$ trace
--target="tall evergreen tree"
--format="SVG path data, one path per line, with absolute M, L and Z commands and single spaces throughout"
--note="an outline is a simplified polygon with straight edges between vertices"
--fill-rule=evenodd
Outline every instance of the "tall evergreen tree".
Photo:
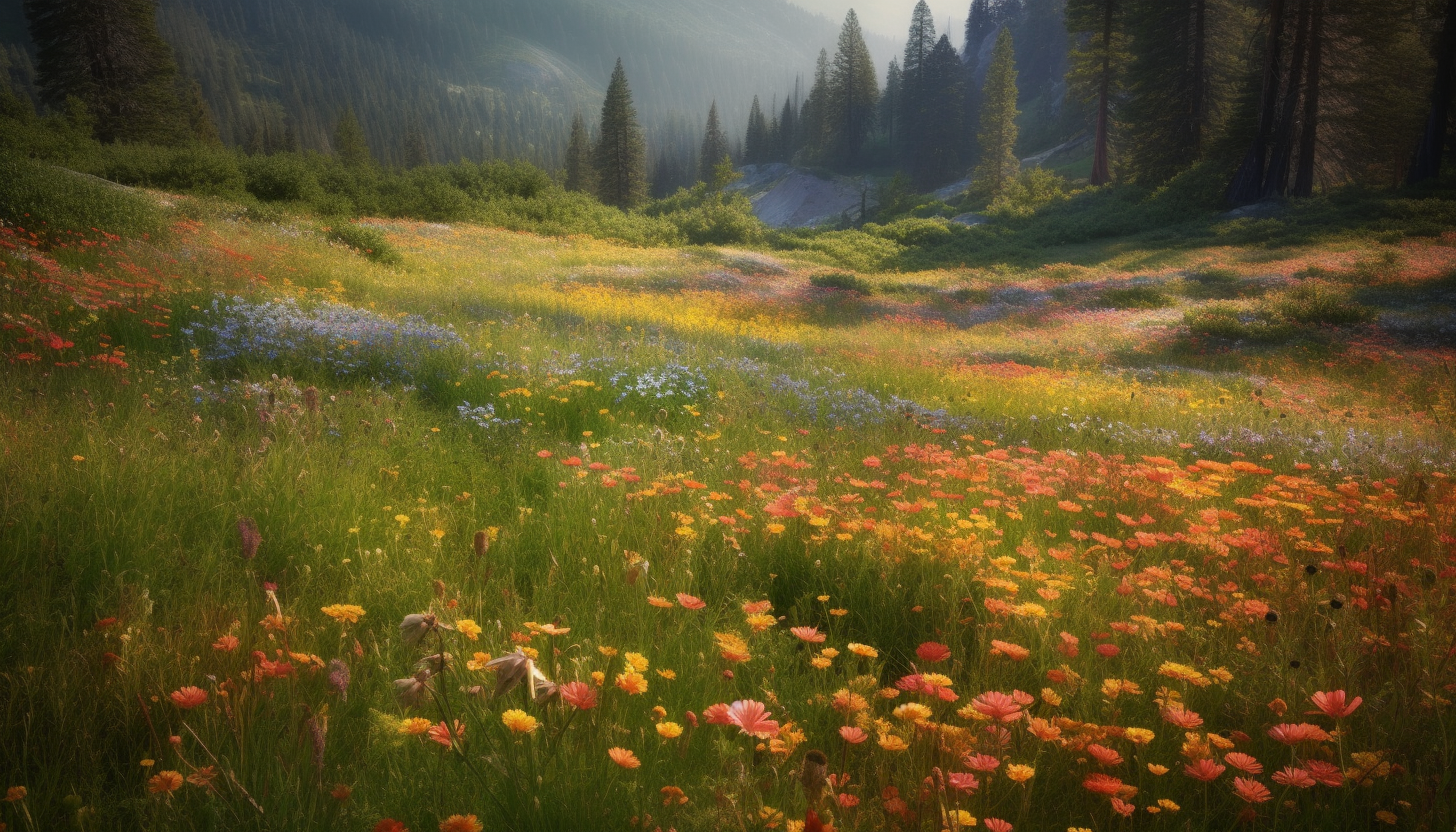
M 186 106 L 172 51 L 157 31 L 155 0 L 25 0 L 24 7 L 36 53 L 37 80 L 45 101 L 59 109 L 71 96 L 83 102 L 93 115 L 96 137 L 104 142 L 123 141 L 176 143 L 195 138 L 197 115 Z
M 1094 144 L 1093 163 L 1090 181 L 1093 186 L 1105 185 L 1111 180 L 1110 145 L 1113 100 L 1120 93 L 1123 70 L 1127 60 L 1122 29 L 1124 0 L 1068 0 L 1066 19 L 1068 31 L 1085 35 L 1084 45 L 1073 50 L 1068 75 L 1069 88 L 1082 98 L 1095 101 Z
M 920 150 L 920 137 L 924 135 L 925 121 L 938 103 L 929 94 L 926 64 L 937 42 L 936 30 L 932 13 L 925 0 L 919 0 L 912 13 L 912 21 L 908 32 L 901 69 L 900 120 L 901 133 L 906 138 L 901 143 L 901 154 L 905 162 L 910 162 Z
M 772 154 L 772 135 L 769 124 L 765 119 L 758 97 L 754 96 L 751 107 L 744 142 L 744 163 L 749 164 L 761 164 L 769 161 Z
M 1445 154 L 1449 123 L 1456 83 L 1456 0 L 1446 0 L 1443 23 L 1437 43 L 1436 71 L 1431 94 L 1430 107 L 1423 132 L 1406 180 L 1412 184 L 1440 177 L 1443 158 Z
M 422 167 L 430 165 L 432 161 L 428 138 L 426 136 L 420 119 L 417 115 L 411 117 L 404 136 L 401 154 L 404 167 L 410 169 Z
M 829 91 L 829 58 L 826 50 L 821 50 L 817 61 L 814 83 L 801 109 L 799 123 L 799 149 L 808 161 L 818 162 L 822 160 L 825 140 Z
M 963 46 L 963 59 L 967 66 L 975 70 L 979 62 L 980 51 L 986 40 L 996 29 L 998 22 L 993 15 L 991 0 L 972 0 L 965 25 L 965 38 Z
M 900 107 L 902 92 L 902 75 L 897 58 L 892 58 L 887 70 L 885 84 L 879 107 L 878 123 L 887 140 L 891 158 L 898 158 L 898 142 L 903 140 L 899 126 L 901 116 Z
M 946 35 L 942 35 L 924 63 L 926 100 L 935 104 L 923 112 L 917 152 L 911 167 L 912 179 L 923 186 L 939 185 L 957 176 L 962 170 L 965 139 L 962 110 L 965 72 L 959 56 Z
M 775 161 L 790 162 L 798 148 L 798 137 L 800 128 L 797 110 L 793 99 L 787 96 L 778 118 L 778 139 L 775 150 Z
M 992 60 L 983 87 L 979 139 L 981 159 L 974 176 L 976 186 L 992 196 L 999 195 L 1006 183 L 1018 175 L 1020 162 L 1014 152 L 1019 129 L 1016 124 L 1018 91 L 1012 35 L 1008 29 L 1002 29 L 997 39 Z
M 367 167 L 375 162 L 361 126 L 352 107 L 347 107 L 334 129 L 333 150 L 345 166 L 353 168 Z
M 715 100 L 710 106 L 699 156 L 698 175 L 699 181 L 707 182 L 711 180 L 716 167 L 724 158 L 730 155 L 728 139 L 721 126 Z
M 860 151 L 875 122 L 879 91 L 874 66 L 856 14 L 852 9 L 846 14 L 829 78 L 826 118 L 830 151 L 834 159 L 844 166 L 853 167 L 859 162 Z
M 598 195 L 602 202 L 625 210 L 636 207 L 645 197 L 647 184 L 645 144 L 622 63 L 619 58 L 608 86 L 600 121 L 600 138 L 596 147 L 596 167 L 598 179 Z
M 567 148 L 565 164 L 565 188 L 570 191 L 590 194 L 594 192 L 596 178 L 590 137 L 580 112 L 576 112 L 573 118 Z

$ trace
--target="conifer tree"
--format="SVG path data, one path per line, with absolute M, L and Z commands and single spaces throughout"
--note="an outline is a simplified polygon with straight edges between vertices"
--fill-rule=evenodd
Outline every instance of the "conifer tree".
M 1123 13 L 1125 0 L 1068 0 L 1066 24 L 1069 31 L 1087 36 L 1084 44 L 1073 50 L 1067 80 L 1070 89 L 1082 99 L 1095 102 L 1093 165 L 1090 180 L 1095 187 L 1111 182 L 1110 142 L 1113 100 L 1120 95 L 1124 68 L 1128 60 L 1123 32 Z
M 858 163 L 861 149 L 875 123 L 879 91 L 874 66 L 856 14 L 851 8 L 847 14 L 840 35 L 836 54 L 830 71 L 827 116 L 830 149 L 833 157 L 841 165 L 852 167 Z
M 963 81 L 965 74 L 959 56 L 946 35 L 942 35 L 924 62 L 926 100 L 935 104 L 923 111 L 918 147 L 912 166 L 912 179 L 923 186 L 937 186 L 953 178 L 960 172 L 965 148 L 962 106 L 964 99 Z
M 565 168 L 565 188 L 570 191 L 591 194 L 595 189 L 595 174 L 590 137 L 580 112 L 574 114 L 566 153 Z
M 998 23 L 994 18 L 990 0 L 972 0 L 965 27 L 965 40 L 963 46 L 963 59 L 967 66 L 974 70 L 978 67 L 980 52 L 986 40 L 995 30 Z
M 761 164 L 770 161 L 772 136 L 769 125 L 764 116 L 758 97 L 754 96 L 750 110 L 744 144 L 744 162 L 748 164 Z
M 157 31 L 155 0 L 25 0 L 24 7 L 36 53 L 37 80 L 45 102 L 60 109 L 71 96 L 84 103 L 95 119 L 95 136 L 103 142 L 126 141 L 164 143 L 184 142 L 194 138 L 196 114 L 188 111 L 172 51 Z
M 402 150 L 403 164 L 405 168 L 412 169 L 427 166 L 432 162 L 428 140 L 425 134 L 420 118 L 416 115 L 411 117 L 404 136 Z
M 798 148 L 797 138 L 800 130 L 798 115 L 793 99 L 786 97 L 784 104 L 778 119 L 778 139 L 775 151 L 775 161 L 790 162 Z
M 598 196 L 603 203 L 626 210 L 636 207 L 645 197 L 647 184 L 645 144 L 622 63 L 619 58 L 608 86 L 600 121 L 600 137 L 596 147 L 596 163 Z
M 374 159 L 361 126 L 352 107 L 347 107 L 335 127 L 333 139 L 334 152 L 345 166 L 352 168 L 368 167 L 374 164 Z
M 711 181 L 715 168 L 726 157 L 730 155 L 727 135 L 722 131 L 715 100 L 710 106 L 699 156 L 698 175 L 699 181 L 707 182 Z
M 898 142 L 904 140 L 899 131 L 900 111 L 900 101 L 902 93 L 902 75 L 897 58 L 892 58 L 887 70 L 884 90 L 881 98 L 878 117 L 878 124 L 886 137 L 891 157 L 898 158 Z
M 1442 27 L 1437 41 L 1435 75 L 1426 123 L 1407 177 L 1410 184 L 1439 178 L 1448 135 L 1448 127 L 1456 84 L 1456 0 L 1446 0 Z
M 900 143 L 902 158 L 909 163 L 921 149 L 920 138 L 924 134 L 925 120 L 937 104 L 927 89 L 926 63 L 937 42 L 935 26 L 932 13 L 925 0 L 919 0 L 913 12 L 901 66 L 900 127 L 905 140 Z
M 803 153 L 807 160 L 816 162 L 822 159 L 826 129 L 826 121 L 829 92 L 829 58 L 826 50 L 821 50 L 816 66 L 815 81 L 803 105 L 799 122 L 799 150 Z
M 1018 132 L 1016 123 L 1018 90 L 1012 36 L 1008 29 L 1002 29 L 997 39 L 992 59 L 982 91 L 982 109 L 980 115 L 979 141 L 982 157 L 973 177 L 980 189 L 993 196 L 998 195 L 1008 181 L 1019 173 L 1019 161 L 1014 153 Z

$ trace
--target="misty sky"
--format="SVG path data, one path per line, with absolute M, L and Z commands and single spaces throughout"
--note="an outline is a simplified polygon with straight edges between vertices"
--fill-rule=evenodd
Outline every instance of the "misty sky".
M 848 9 L 853 8 L 859 16 L 862 26 L 869 30 L 892 38 L 897 42 L 903 42 L 909 26 L 911 14 L 918 0 L 789 0 L 797 5 L 828 17 L 838 22 L 842 21 Z M 946 33 L 948 17 L 952 25 L 949 32 L 953 44 L 959 46 L 965 18 L 970 5 L 969 0 L 928 0 L 935 17 L 937 33 Z

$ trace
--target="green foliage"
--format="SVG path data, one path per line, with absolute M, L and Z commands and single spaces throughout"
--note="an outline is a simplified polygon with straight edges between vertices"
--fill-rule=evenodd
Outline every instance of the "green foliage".
M 1019 161 L 1015 154 L 1017 134 L 1017 75 L 1012 37 L 1009 29 L 1003 29 L 996 42 L 994 54 L 982 91 L 982 107 L 979 117 L 979 141 L 982 157 L 974 176 L 978 188 L 994 198 L 999 195 L 1005 183 L 1014 178 L 1019 171 Z
M 1229 304 L 1216 303 L 1202 306 L 1186 313 L 1184 322 L 1192 336 L 1211 338 L 1233 342 L 1280 343 L 1290 339 L 1298 330 L 1291 322 L 1262 312 L 1257 312 Z
M 355 224 L 339 224 L 330 228 L 326 234 L 327 238 L 347 246 L 353 249 L 372 261 L 387 265 L 399 265 L 403 260 L 397 248 L 393 246 L 379 230 Z
M 315 199 L 323 193 L 316 172 L 317 165 L 311 164 L 308 158 L 300 154 L 282 153 L 269 155 L 258 155 L 246 157 L 241 165 L 247 191 L 259 200 L 271 202 L 305 202 Z
M 660 218 L 675 227 L 689 243 L 696 245 L 749 245 L 761 242 L 767 234 L 767 227 L 752 213 L 752 205 L 742 193 L 726 193 L 723 189 L 741 175 L 734 173 L 731 163 L 725 159 L 711 173 L 712 182 L 700 183 L 690 189 L 682 189 L 668 198 L 650 204 L 642 211 L 647 217 Z
M 598 196 L 605 204 L 626 210 L 636 207 L 645 199 L 647 186 L 645 144 L 622 63 L 619 58 L 609 84 L 600 117 L 600 134 L 595 153 Z
M 844 272 L 830 272 L 810 276 L 810 284 L 816 288 L 854 292 L 865 295 L 873 294 L 873 286 L 855 274 Z
M 1207 304 L 1187 313 L 1184 320 L 1191 334 L 1233 341 L 1280 343 L 1296 337 L 1313 335 L 1322 327 L 1344 327 L 1367 323 L 1376 317 L 1373 309 L 1357 302 L 1349 288 L 1321 281 L 1311 280 L 1265 298 L 1251 305 L 1220 303 Z
M 1191 297 L 1201 299 L 1232 299 L 1258 292 L 1255 284 L 1246 284 L 1235 271 L 1224 268 L 1209 268 L 1192 271 L 1186 275 L 1185 293 Z
M 998 218 L 1030 216 L 1046 206 L 1067 199 L 1071 192 L 1065 179 L 1052 171 L 1037 167 L 1020 173 L 1015 179 L 1009 180 L 987 208 L 987 213 Z
M 859 163 L 862 148 L 875 124 L 879 90 L 875 69 L 855 12 L 852 8 L 846 15 L 830 71 L 825 118 L 826 142 L 829 153 L 840 165 L 852 168 Z
M 82 174 L 19 158 L 0 156 L 0 219 L 40 233 L 68 229 L 98 229 L 109 233 L 132 237 L 158 233 L 165 227 L 163 214 L 151 199 L 127 188 Z
M 1100 306 L 1118 309 L 1157 309 L 1171 305 L 1173 301 L 1168 295 L 1151 286 L 1139 285 L 1104 289 L 1098 294 L 1096 303 Z
M 1374 319 L 1374 310 L 1357 302 L 1349 288 L 1319 281 L 1308 281 L 1269 298 L 1265 303 L 1264 310 L 1269 315 L 1305 325 L 1345 326 L 1369 322 Z

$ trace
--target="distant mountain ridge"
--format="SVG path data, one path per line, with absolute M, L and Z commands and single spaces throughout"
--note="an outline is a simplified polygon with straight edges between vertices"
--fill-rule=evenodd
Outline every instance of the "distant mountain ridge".
M 225 142 L 253 149 L 328 149 L 334 124 L 345 107 L 354 107 L 375 154 L 385 161 L 401 162 L 412 134 L 422 135 L 433 161 L 517 156 L 553 167 L 562 158 L 570 117 L 578 109 L 593 120 L 614 61 L 623 58 L 640 116 L 652 140 L 656 127 L 700 120 L 715 98 L 726 123 L 738 133 L 755 93 L 768 105 L 772 97 L 791 91 L 796 76 L 809 76 L 820 48 L 833 49 L 840 24 L 780 0 L 270 0 L 159 0 L 159 22 L 185 73 L 198 78 Z M 0 40 L 6 41 L 12 79 L 29 77 L 22 16 L 15 13 L 21 0 L 0 0 Z M 888 60 L 893 45 L 882 39 L 870 43 L 877 60 Z

